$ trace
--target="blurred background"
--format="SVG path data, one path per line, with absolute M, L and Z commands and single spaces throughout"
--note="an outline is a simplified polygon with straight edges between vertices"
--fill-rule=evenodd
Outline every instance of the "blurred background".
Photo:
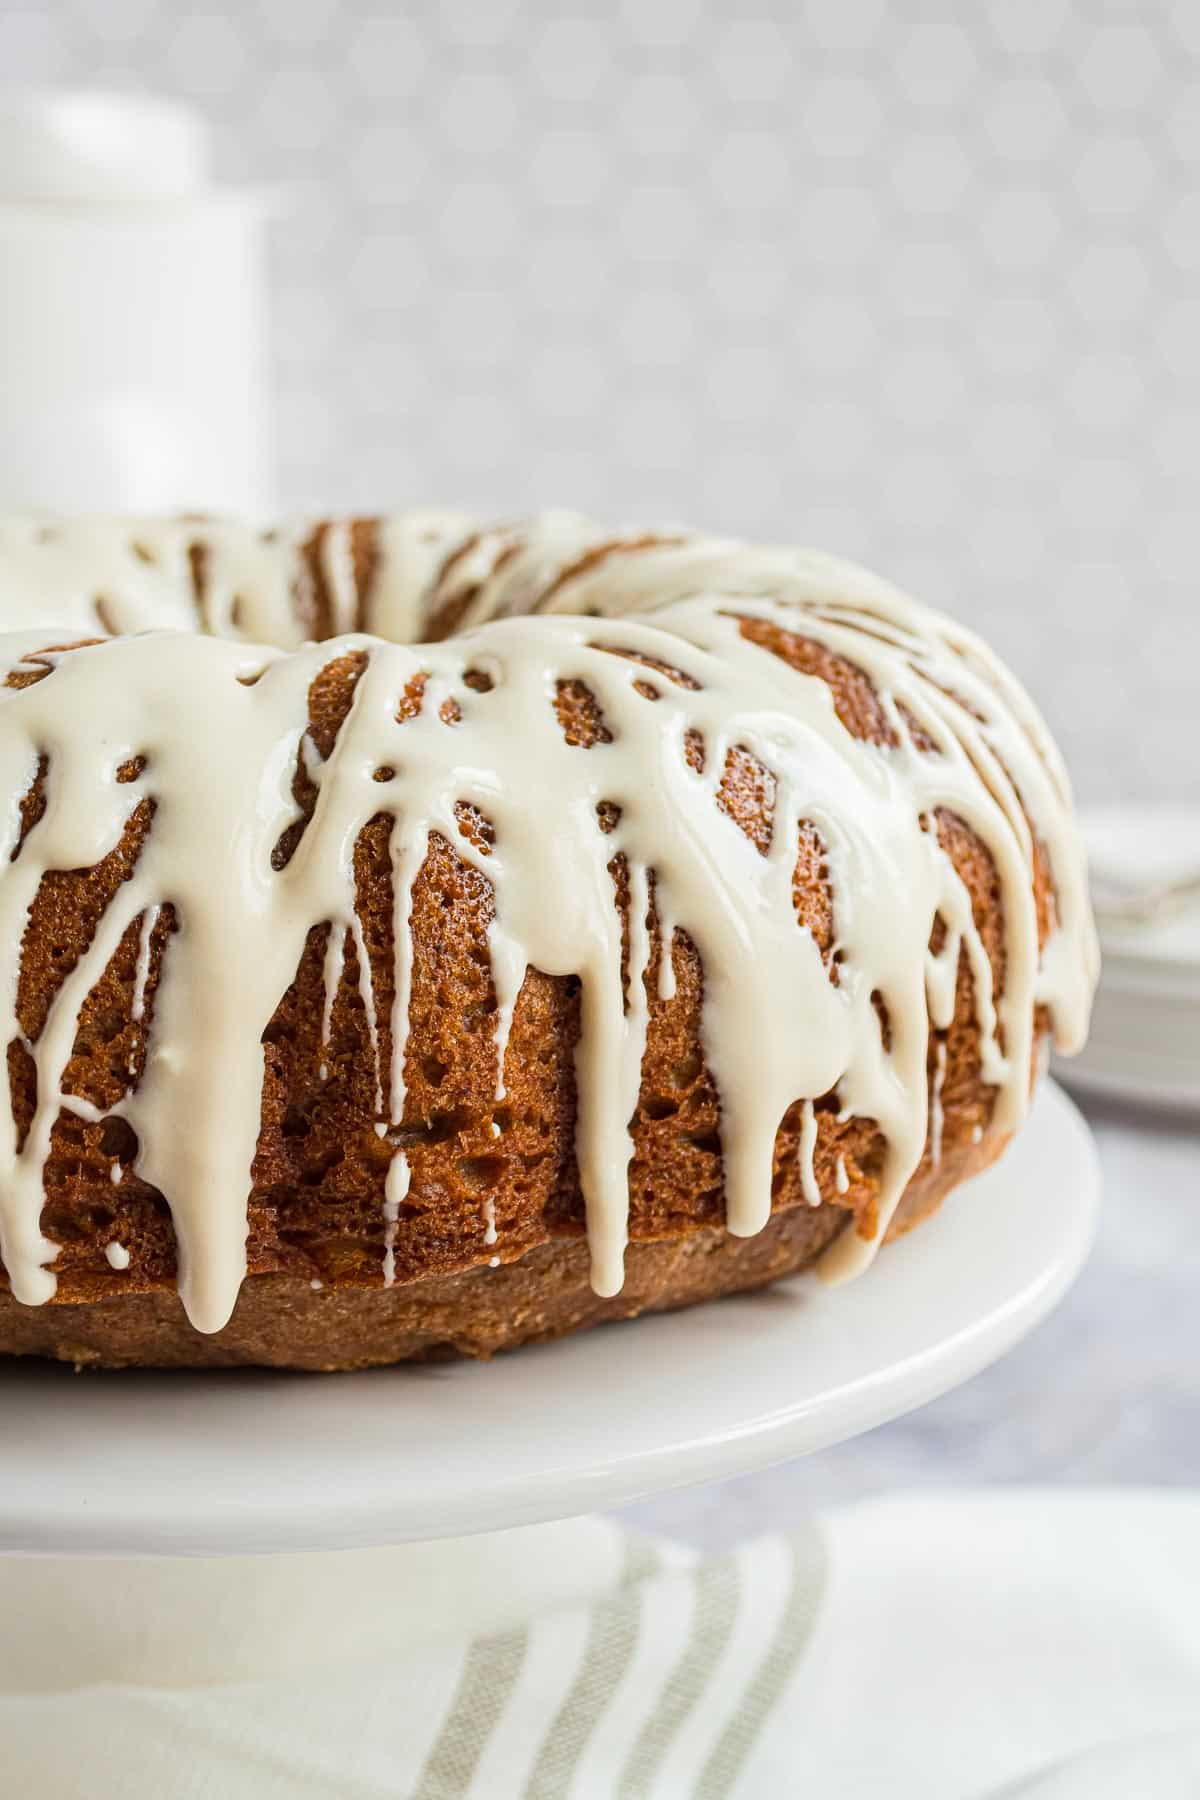
M 9 0 L 0 17 L 0 79 L 13 85 L 98 87 L 187 98 L 214 122 L 219 177 L 283 189 L 271 243 L 271 366 L 284 509 L 450 502 L 494 512 L 564 504 L 617 520 L 681 519 L 721 531 L 815 543 L 864 560 L 983 628 L 1039 696 L 1088 800 L 1196 795 L 1196 449 L 1200 412 L 1200 11 L 1187 0 L 1002 0 L 977 6 L 881 0 L 647 0 L 559 7 L 544 0 L 420 0 L 392 9 L 368 0 L 259 0 L 194 7 L 171 0 L 64 0 L 26 8 Z

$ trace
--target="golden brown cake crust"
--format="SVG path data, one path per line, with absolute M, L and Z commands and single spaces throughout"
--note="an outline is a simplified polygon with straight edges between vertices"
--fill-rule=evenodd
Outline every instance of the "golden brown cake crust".
M 225 1367 L 243 1364 L 320 1371 L 346 1370 L 458 1354 L 477 1358 L 647 1312 L 666 1311 L 761 1287 L 810 1266 L 842 1224 L 836 1209 L 796 1207 L 775 1215 L 760 1235 L 737 1239 L 715 1226 L 673 1240 L 632 1244 L 627 1254 L 625 1285 L 620 1295 L 603 1300 L 590 1289 L 587 1246 L 580 1236 L 540 1245 L 517 1262 L 422 1280 L 392 1289 L 352 1287 L 314 1289 L 303 1276 L 271 1274 L 248 1278 L 228 1326 L 210 1337 L 193 1330 L 174 1291 L 158 1291 L 34 1309 L 0 1293 L 0 1340 L 6 1353 L 58 1358 L 79 1367 Z M 889 1236 L 904 1232 L 934 1210 L 948 1190 L 995 1158 L 1003 1144 L 997 1136 L 945 1158 L 935 1176 L 927 1172 L 910 1183 Z

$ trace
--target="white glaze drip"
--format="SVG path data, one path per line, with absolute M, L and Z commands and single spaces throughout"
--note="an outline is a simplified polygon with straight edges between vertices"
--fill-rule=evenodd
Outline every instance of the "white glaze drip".
M 817 1122 L 812 1100 L 807 1098 L 803 1104 L 798 1149 L 798 1157 L 802 1191 L 806 1203 L 811 1207 L 820 1207 L 822 1198 L 815 1173 L 814 1160 L 817 1141 Z
M 327 1080 L 329 1072 L 327 1056 L 331 1040 L 333 1010 L 345 960 L 345 943 L 349 928 L 339 931 L 331 926 L 326 944 L 323 966 L 323 1007 L 321 1033 L 321 1058 L 318 1069 L 319 1077 L 323 1082 Z
M 144 1019 L 146 990 L 149 972 L 152 935 L 162 909 L 156 904 L 146 908 L 140 929 L 134 989 L 131 1007 L 131 1018 L 136 1023 L 141 1023 Z
M 934 1069 L 931 1083 L 930 1104 L 929 1144 L 931 1166 L 936 1169 L 941 1163 L 944 1126 L 943 1088 L 947 1061 L 947 1047 L 945 1039 L 940 1036 L 936 1039 Z
M 348 527 L 325 532 L 320 565 L 333 618 L 412 640 L 452 600 L 471 635 L 415 648 L 359 635 L 302 647 L 306 527 L 269 536 L 229 524 L 0 524 L 0 620 L 5 664 L 50 667 L 45 680 L 0 692 L 0 934 L 5 1042 L 21 1038 L 15 1015 L 19 950 L 29 906 L 46 871 L 100 862 L 141 800 L 157 806 L 142 852 L 56 996 L 35 1045 L 38 1108 L 20 1151 L 11 1119 L 0 1117 L 0 1251 L 20 1301 L 50 1299 L 56 1246 L 41 1235 L 42 1175 L 59 1107 L 90 1113 L 61 1087 L 81 1006 L 131 923 L 141 915 L 135 1002 L 144 1013 L 152 929 L 165 903 L 179 922 L 162 959 L 141 1083 L 114 1108 L 139 1135 L 138 1173 L 168 1196 L 179 1246 L 181 1295 L 195 1326 L 214 1331 L 229 1317 L 245 1268 L 246 1195 L 259 1126 L 263 1030 L 294 975 L 310 928 L 328 923 L 324 1044 L 348 942 L 354 941 L 375 1066 L 380 1131 L 395 1147 L 386 1182 L 383 1282 L 391 1286 L 411 1173 L 401 1142 L 413 952 L 409 923 L 414 883 L 435 830 L 492 884 L 498 1095 L 514 1007 L 528 968 L 581 980 L 577 1146 L 596 1290 L 619 1290 L 628 1225 L 628 1165 L 648 1019 L 650 872 L 662 943 L 657 990 L 672 993 L 674 929 L 693 940 L 704 967 L 703 1050 L 719 1094 L 728 1229 L 747 1236 L 769 1218 L 774 1142 L 784 1112 L 802 1098 L 801 1182 L 816 1206 L 814 1099 L 838 1089 L 841 1118 L 874 1118 L 887 1144 L 872 1238 L 845 1231 L 825 1256 L 829 1273 L 850 1275 L 869 1261 L 936 1124 L 925 1077 L 929 1029 L 949 1026 L 960 950 L 973 971 L 984 1078 L 994 1085 L 997 1128 L 1012 1130 L 1028 1102 L 1034 1001 L 1048 1004 L 1062 1049 L 1082 1041 L 1096 966 L 1082 861 L 1059 759 L 1027 698 L 977 639 L 860 571 L 826 557 L 691 539 L 605 553 L 602 534 L 568 515 L 478 534 L 448 515 L 414 514 L 379 525 L 370 591 L 357 593 Z M 391 1068 L 385 1082 L 370 962 L 355 911 L 353 845 L 379 810 L 394 813 L 395 973 Z M 829 689 L 743 637 L 733 613 L 799 632 L 861 668 L 875 687 L 898 741 L 883 747 L 855 739 L 837 719 Z M 936 840 L 936 810 L 956 813 L 990 850 L 1003 897 L 1006 977 L 999 997 L 965 887 Z M 802 823 L 820 832 L 832 890 L 840 960 L 836 986 L 793 909 L 791 878 Z M 772 839 L 764 856 L 715 803 L 726 755 L 740 745 L 776 776 Z M 366 656 L 349 714 L 326 762 L 306 734 L 307 691 L 321 669 L 350 650 Z M 598 700 L 612 738 L 586 750 L 566 744 L 552 707 L 557 681 L 581 680 Z M 297 754 L 317 791 L 315 811 L 285 868 L 270 854 L 296 813 L 290 785 Z M 1057 926 L 1038 955 L 1030 824 L 1054 875 Z M 49 757 L 45 813 L 10 862 L 39 755 Z M 622 929 L 608 865 L 619 854 L 629 871 L 628 982 L 621 983 Z M 456 801 L 485 814 L 496 836 L 486 853 L 457 832 Z M 650 702 L 633 685 L 646 671 L 615 650 L 682 670 L 693 686 L 655 677 Z M 102 628 L 148 634 L 43 654 Z M 425 679 L 419 714 L 397 720 L 407 685 Z M 885 1051 L 871 995 L 883 995 L 892 1029 Z M 689 730 L 705 742 L 702 773 L 685 756 Z M 188 547 L 201 539 L 206 554 L 198 593 Z M 621 808 L 609 835 L 596 822 L 601 801 Z M 464 668 L 487 671 L 488 692 L 463 684 Z M 938 748 L 922 753 L 908 732 L 910 717 Z M 927 948 L 939 913 L 946 939 L 936 957 Z M 145 767 L 121 784 L 115 771 L 140 756 Z
M 363 1003 L 375 1077 L 374 1108 L 377 1114 L 383 1111 L 383 1085 L 378 1021 L 370 959 L 361 921 L 356 913 L 352 913 L 349 929 L 355 943 L 360 993 Z
M 393 1157 L 389 1165 L 386 1179 L 383 1212 L 385 1223 L 385 1245 L 382 1265 L 383 1283 L 386 1288 L 395 1284 L 395 1247 L 401 1208 L 410 1190 L 411 1172 L 406 1154 L 400 1149 Z

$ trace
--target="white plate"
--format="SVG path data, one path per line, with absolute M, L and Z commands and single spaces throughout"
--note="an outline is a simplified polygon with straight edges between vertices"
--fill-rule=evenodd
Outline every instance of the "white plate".
M 1095 997 L 1088 1041 L 1080 1055 L 1054 1067 L 1071 1089 L 1160 1108 L 1200 1112 L 1200 993 L 1152 982 L 1143 988 L 1110 972 L 1107 962 Z
M 1088 1043 L 1080 1054 L 1068 1060 L 1052 1059 L 1053 1070 L 1071 1090 L 1084 1095 L 1186 1116 L 1200 1114 L 1200 1002 L 1121 992 L 1105 982 L 1097 993 Z
M 1200 1111 L 1200 903 L 1196 902 L 1153 922 L 1124 925 L 1099 917 L 1102 965 L 1087 1044 L 1076 1059 L 1052 1066 L 1070 1088 L 1086 1094 L 1186 1113 Z M 1162 806 L 1090 808 L 1080 816 L 1093 867 L 1133 883 L 1177 880 L 1200 867 L 1200 808 Z
M 245 1373 L 76 1375 L 58 1366 L 9 1362 L 0 1374 L 0 1550 L 57 1553 L 224 1553 L 345 1547 L 455 1536 L 572 1515 L 700 1480 L 725 1478 L 831 1445 L 918 1406 L 973 1374 L 1006 1350 L 1050 1310 L 1079 1270 L 1091 1241 L 1099 1195 L 1098 1165 L 1087 1127 L 1062 1092 L 1045 1083 L 1025 1129 L 1002 1162 L 948 1202 L 939 1215 L 884 1253 L 860 1281 L 834 1290 L 807 1275 L 753 1295 L 609 1328 L 480 1364 L 454 1363 L 336 1376 Z
M 1134 885 L 1185 879 L 1200 869 L 1200 807 L 1142 805 L 1085 809 L 1080 818 L 1091 865 L 1101 876 L 1107 869 Z M 1200 1007 L 1200 903 L 1194 902 L 1151 923 L 1121 925 L 1100 915 L 1099 924 L 1104 963 L 1102 981 L 1121 988 L 1178 997 L 1187 995 Z

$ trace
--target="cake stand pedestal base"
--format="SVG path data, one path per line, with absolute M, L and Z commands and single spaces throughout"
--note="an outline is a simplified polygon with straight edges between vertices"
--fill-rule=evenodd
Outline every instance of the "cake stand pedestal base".
M 180 1687 L 297 1675 L 308 1669 L 411 1652 L 418 1647 L 508 1630 L 540 1612 L 586 1601 L 615 1587 L 623 1566 L 622 1532 L 596 1515 L 472 1536 L 354 1551 L 316 1551 L 279 1555 L 193 1557 L 0 1556 L 0 1694 L 49 1693 L 100 1683 Z

